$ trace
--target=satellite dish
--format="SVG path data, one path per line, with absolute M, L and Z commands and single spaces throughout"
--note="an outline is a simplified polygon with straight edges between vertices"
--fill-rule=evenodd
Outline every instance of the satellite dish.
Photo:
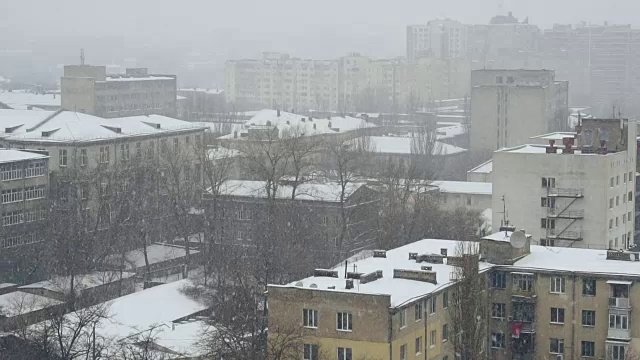
M 520 248 L 526 247 L 525 246 L 527 242 L 527 238 L 524 232 L 522 231 L 514 231 L 516 232 L 512 232 L 510 239 L 511 246 L 517 249 L 522 249 Z
M 313 288 L 317 288 L 317 285 L 314 283 L 313 283 L 308 287 Z
M 303 282 L 300 281 L 296 283 L 295 286 L 298 287 L 303 287 Z

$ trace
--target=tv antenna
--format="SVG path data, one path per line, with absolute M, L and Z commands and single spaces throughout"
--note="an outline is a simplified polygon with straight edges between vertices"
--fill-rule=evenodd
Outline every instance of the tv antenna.
M 501 213 L 503 214 L 502 225 L 504 226 L 508 226 L 509 224 L 509 220 L 507 219 L 508 215 L 506 208 L 506 200 L 504 194 L 501 199 L 503 204 L 503 210 Z
M 85 59 L 84 50 L 85 49 L 81 48 L 80 60 L 80 64 L 83 65 L 85 65 Z

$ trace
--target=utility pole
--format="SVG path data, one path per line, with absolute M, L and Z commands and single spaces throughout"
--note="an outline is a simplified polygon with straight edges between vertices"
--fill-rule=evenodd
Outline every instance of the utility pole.
M 84 49 L 82 48 L 81 47 L 80 63 L 81 65 L 85 65 L 85 60 Z

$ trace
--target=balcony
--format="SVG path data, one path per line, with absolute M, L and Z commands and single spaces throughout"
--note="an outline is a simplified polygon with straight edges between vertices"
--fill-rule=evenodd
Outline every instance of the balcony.
M 568 230 L 564 231 L 557 229 L 548 229 L 547 237 L 548 239 L 569 240 L 583 240 L 583 232 L 580 230 L 574 231 L 576 230 Z
M 608 331 L 607 338 L 610 339 L 630 340 L 631 338 L 630 331 L 629 329 L 609 328 Z
M 555 197 L 576 198 L 582 198 L 583 196 L 583 189 L 581 188 L 548 188 L 548 196 L 551 197 Z
M 557 208 L 549 208 L 549 210 L 547 216 L 548 218 L 569 219 L 583 219 L 584 217 L 584 210 L 567 210 L 563 211 Z
M 612 308 L 626 309 L 630 309 L 630 303 L 629 298 L 614 297 L 610 297 L 609 300 L 609 307 Z

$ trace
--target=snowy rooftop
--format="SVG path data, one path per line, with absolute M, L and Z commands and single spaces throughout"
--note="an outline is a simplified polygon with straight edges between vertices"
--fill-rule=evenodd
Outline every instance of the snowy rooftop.
M 135 273 L 123 272 L 123 273 L 112 271 L 99 271 L 87 274 L 77 275 L 74 280 L 75 289 L 79 291 L 95 287 L 114 282 L 119 281 L 121 276 L 125 279 L 135 276 Z M 67 291 L 70 286 L 70 282 L 71 278 L 67 276 L 57 276 L 51 279 L 19 287 L 19 289 L 45 289 L 54 292 L 62 292 Z
M 414 153 L 414 141 L 412 137 L 408 136 L 371 136 L 369 137 L 373 151 L 378 153 L 395 154 L 410 154 Z M 456 146 L 436 141 L 432 151 L 433 155 L 449 155 L 461 153 L 468 150 Z
M 42 296 L 20 291 L 8 293 L 0 296 L 0 315 L 11 317 L 37 311 L 49 307 L 61 304 L 63 302 L 43 296 Z
M 106 77 L 106 82 L 115 82 L 138 81 L 142 81 L 165 80 L 175 80 L 175 77 L 163 76 L 155 76 L 151 75 L 147 76 L 121 76 L 123 77 L 111 75 Z M 101 82 L 100 80 L 95 82 Z
M 12 149 L 0 148 L 0 163 L 5 163 L 25 160 L 29 160 L 44 159 L 50 156 L 35 153 L 26 151 L 14 150 Z
M 243 138 L 240 133 L 247 133 L 250 128 L 270 127 L 277 127 L 279 131 L 279 136 L 282 137 L 288 132 L 309 136 L 311 135 L 332 134 L 345 132 L 355 130 L 362 128 L 375 127 L 375 125 L 362 119 L 348 116 L 343 117 L 337 116 L 332 116 L 330 118 L 312 118 L 311 121 L 309 117 L 281 111 L 279 117 L 276 110 L 265 109 L 256 113 L 253 117 L 244 124 L 242 129 L 239 131 L 238 138 Z M 220 137 L 222 139 L 234 139 L 234 133 Z
M 430 185 L 438 187 L 441 192 L 448 193 L 471 194 L 492 196 L 492 183 L 476 182 L 450 181 L 434 181 Z
M 543 141 L 553 140 L 561 143 L 563 139 L 569 137 L 569 138 L 573 138 L 576 136 L 576 132 L 552 132 L 554 133 L 549 133 L 541 135 L 530 137 L 530 139 L 545 140 Z
M 212 95 L 216 95 L 224 93 L 224 89 L 195 88 L 182 88 L 177 90 L 179 91 L 177 92 L 190 92 L 203 93 Z
M 57 142 L 69 142 L 92 141 L 159 134 L 169 132 L 200 129 L 204 128 L 196 124 L 160 115 L 136 116 L 107 119 L 91 115 L 69 111 L 60 111 L 56 112 L 46 111 L 11 110 L 0 110 L 0 136 L 6 139 L 22 141 Z
M 450 125 L 439 127 L 437 129 L 437 140 L 441 140 L 448 139 L 465 134 L 466 131 L 464 125 L 460 124 L 456 124 L 454 125 Z M 442 125 L 439 122 L 438 125 Z
M 528 144 L 518 146 L 509 148 L 503 148 L 496 151 L 497 152 L 519 153 L 534 154 L 546 154 L 546 145 Z M 557 152 L 561 153 L 561 149 L 562 148 L 558 147 Z
M 61 107 L 61 96 L 52 94 L 40 94 L 25 90 L 4 91 L 0 90 L 0 102 L 5 104 L 14 109 L 27 109 L 28 106 L 32 106 Z
M 485 162 L 470 170 L 469 171 L 469 172 L 478 173 L 485 173 L 487 174 L 492 172 L 493 162 L 492 160 L 489 160 Z
M 208 160 L 217 160 L 236 157 L 240 156 L 243 154 L 238 150 L 220 146 L 208 149 Z
M 420 254 L 440 254 L 441 249 L 446 248 L 449 254 L 454 254 L 459 242 L 450 240 L 425 239 L 386 252 L 386 258 L 370 257 L 353 261 L 349 261 L 347 267 L 348 271 L 353 271 L 355 266 L 356 271 L 363 274 L 367 274 L 382 269 L 383 277 L 364 284 L 354 280 L 354 289 L 345 289 L 344 267 L 343 263 L 333 269 L 338 271 L 338 278 L 333 277 L 313 276 L 283 286 L 292 287 L 315 288 L 318 290 L 383 295 L 389 295 L 392 307 L 399 306 L 414 299 L 418 298 L 445 287 L 451 284 L 450 273 L 455 270 L 453 266 L 444 264 L 419 263 L 414 260 L 409 260 L 409 253 L 414 252 Z M 412 280 L 393 278 L 394 269 L 401 269 L 421 271 L 421 266 L 432 266 L 432 271 L 436 272 L 437 284 Z M 491 266 L 488 264 L 481 264 L 480 268 L 484 269 Z M 333 285 L 336 289 L 327 289 Z
M 325 183 L 321 184 L 309 183 L 305 183 L 298 186 L 296 190 L 296 200 L 335 202 L 340 202 L 340 187 L 338 183 Z M 220 190 L 222 195 L 232 196 L 266 198 L 266 186 L 264 181 L 234 180 L 228 180 L 222 185 Z M 282 184 L 278 188 L 277 198 L 286 199 L 292 196 L 292 186 Z M 350 183 L 347 187 L 345 195 L 348 197 L 365 184 L 359 183 Z
M 153 243 L 155 244 L 148 245 L 146 249 L 149 263 L 151 265 L 162 262 L 185 257 L 186 255 L 186 250 L 184 246 L 158 243 Z M 124 254 L 125 262 L 125 269 L 134 270 L 145 266 L 145 261 L 144 254 L 142 249 L 135 249 Z M 122 255 L 113 255 L 108 259 L 112 263 L 116 263 L 122 260 Z M 190 254 L 193 255 L 200 252 L 190 248 Z

